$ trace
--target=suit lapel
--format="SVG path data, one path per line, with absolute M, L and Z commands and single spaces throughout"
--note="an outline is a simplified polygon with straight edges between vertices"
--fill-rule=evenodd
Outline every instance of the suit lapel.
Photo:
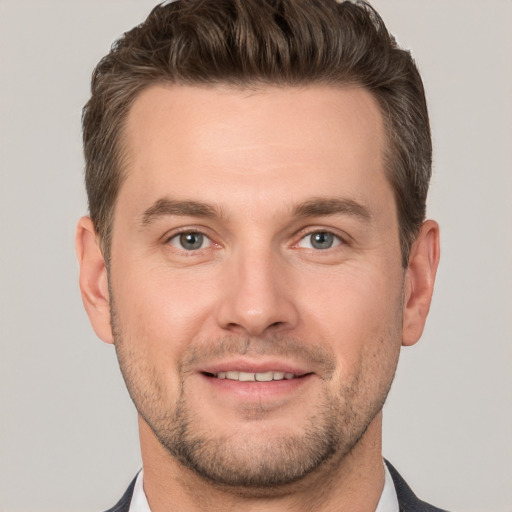
M 137 477 L 135 477 L 122 497 L 115 506 L 105 512 L 128 512 L 129 510 L 131 500 L 133 493 L 135 482 Z
M 386 464 L 393 479 L 398 499 L 400 512 L 447 512 L 438 508 L 437 508 L 422 501 L 417 497 L 395 468 L 386 460 Z

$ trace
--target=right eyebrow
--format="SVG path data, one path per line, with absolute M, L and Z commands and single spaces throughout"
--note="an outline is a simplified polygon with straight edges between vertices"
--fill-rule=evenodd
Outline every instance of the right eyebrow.
M 164 216 L 187 216 L 209 218 L 221 217 L 220 211 L 213 205 L 206 203 L 194 201 L 184 201 L 174 200 L 167 198 L 161 198 L 143 212 L 140 217 L 142 226 L 147 226 L 157 219 Z

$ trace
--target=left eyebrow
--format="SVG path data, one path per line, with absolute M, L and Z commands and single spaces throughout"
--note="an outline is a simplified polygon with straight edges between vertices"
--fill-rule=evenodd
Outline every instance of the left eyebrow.
M 313 198 L 296 206 L 293 211 L 293 215 L 297 217 L 312 217 L 321 216 L 344 215 L 356 217 L 367 222 L 372 221 L 372 213 L 367 207 L 351 199 L 341 198 Z

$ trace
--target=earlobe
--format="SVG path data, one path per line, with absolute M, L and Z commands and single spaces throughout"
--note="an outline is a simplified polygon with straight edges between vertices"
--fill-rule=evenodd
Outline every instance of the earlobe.
M 80 219 L 77 226 L 75 244 L 80 268 L 79 277 L 79 283 L 83 302 L 93 328 L 99 338 L 108 343 L 114 343 L 110 321 L 110 307 L 107 270 L 97 235 L 90 217 L 85 216 Z
M 423 224 L 417 237 L 411 248 L 408 267 L 406 273 L 404 295 L 403 328 L 402 345 L 407 346 L 415 344 L 419 339 L 423 331 L 426 319 L 429 311 L 440 254 L 439 227 L 436 222 L 429 220 Z

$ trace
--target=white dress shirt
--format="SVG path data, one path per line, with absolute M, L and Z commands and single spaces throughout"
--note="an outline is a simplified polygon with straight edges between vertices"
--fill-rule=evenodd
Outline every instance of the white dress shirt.
M 132 497 L 130 504 L 129 512 L 151 512 L 147 499 L 143 486 L 143 469 L 138 474 L 136 480 Z
M 375 512 L 399 512 L 398 499 L 392 478 L 386 465 L 384 463 L 385 477 L 384 487 L 378 504 Z M 136 481 L 130 505 L 129 512 L 151 512 L 143 487 L 143 471 L 141 470 L 138 475 Z

